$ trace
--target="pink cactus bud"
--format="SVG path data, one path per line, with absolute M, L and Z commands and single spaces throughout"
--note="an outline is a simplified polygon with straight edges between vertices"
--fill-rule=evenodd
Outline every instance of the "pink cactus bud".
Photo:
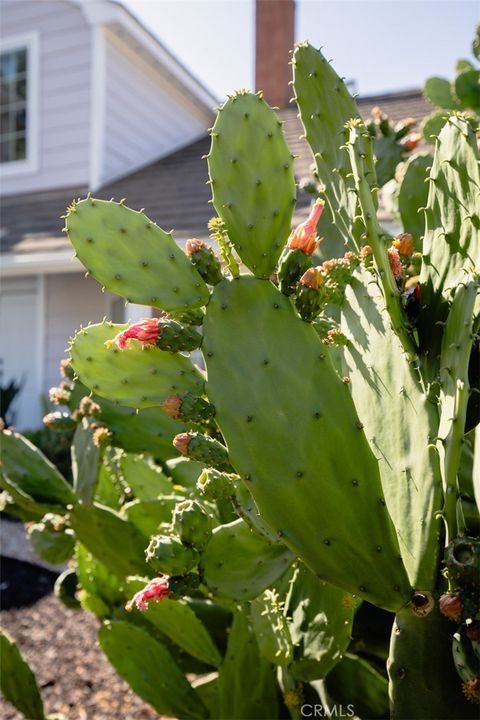
M 113 437 L 112 433 L 107 429 L 109 428 L 102 426 L 98 426 L 95 430 L 93 434 L 93 442 L 98 448 L 106 447 L 111 444 Z
M 161 405 L 162 410 L 170 417 L 175 419 L 179 417 L 182 405 L 182 399 L 180 395 L 175 395 L 169 397 L 165 399 Z
M 310 256 L 314 253 L 319 243 L 319 239 L 316 234 L 316 228 L 324 208 L 325 204 L 323 200 L 317 199 L 311 210 L 310 214 L 307 220 L 296 227 L 289 236 L 288 249 L 299 249 L 307 255 Z
M 159 602 L 168 597 L 170 593 L 169 586 L 169 578 L 166 576 L 161 576 L 151 580 L 143 589 L 137 592 L 131 600 L 127 603 L 125 607 L 127 611 L 131 611 L 134 604 L 141 611 L 147 611 L 150 601 Z
M 184 455 L 188 454 L 188 448 L 190 441 L 192 437 L 191 433 L 181 433 L 175 436 L 173 440 L 173 445 L 177 451 Z
M 192 238 L 187 240 L 186 245 L 186 253 L 189 257 L 200 250 L 205 247 L 205 243 L 201 240 L 196 238 Z
M 365 259 L 366 258 L 372 255 L 372 249 L 370 245 L 365 245 L 361 248 L 360 253 L 361 257 Z
M 309 268 L 301 277 L 299 281 L 301 285 L 313 290 L 318 290 L 319 286 L 323 281 L 320 272 L 315 268 Z
M 111 341 L 107 341 L 108 344 L 115 344 L 122 350 L 124 350 L 131 339 L 135 339 L 145 345 L 155 345 L 160 335 L 160 320 L 157 318 L 146 318 L 132 325 L 128 328 L 120 333 Z
M 415 149 L 420 142 L 422 138 L 421 134 L 417 133 L 410 133 L 403 142 L 405 149 L 409 152 Z
M 409 257 L 413 252 L 413 238 L 411 234 L 406 232 L 400 234 L 393 240 L 392 244 L 399 252 L 399 253 L 405 257 Z
M 399 252 L 396 247 L 392 247 L 388 249 L 388 257 L 391 269 L 395 279 L 399 278 L 401 276 L 403 269 L 400 258 Z
M 89 416 L 94 415 L 100 413 L 101 407 L 88 396 L 84 396 L 80 401 L 78 409 L 80 414 L 84 416 Z
M 461 600 L 459 596 L 453 595 L 446 593 L 441 596 L 439 602 L 439 609 L 442 614 L 448 618 L 456 622 L 460 622 L 462 611 L 462 604 Z

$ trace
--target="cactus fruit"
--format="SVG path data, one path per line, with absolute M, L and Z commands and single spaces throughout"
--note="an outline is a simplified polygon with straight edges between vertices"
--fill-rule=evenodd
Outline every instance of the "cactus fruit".
M 186 244 L 186 253 L 194 266 L 205 282 L 211 285 L 215 285 L 223 279 L 223 275 L 221 270 L 221 266 L 212 249 L 206 246 L 202 240 L 194 239 L 189 239 Z
M 183 544 L 194 548 L 197 550 L 202 551 L 209 541 L 212 533 L 212 521 L 210 517 L 196 500 L 185 500 L 176 504 L 172 518 L 172 528 L 174 532 L 178 534 Z
M 199 424 L 207 423 L 214 417 L 215 409 L 210 403 L 202 398 L 195 396 L 190 393 L 186 393 L 183 395 L 174 395 L 170 396 L 163 401 L 161 405 L 162 410 L 170 417 L 174 419 L 179 419 L 185 422 L 191 422 Z
M 211 149 L 207 157 L 213 204 L 224 223 L 227 234 L 243 263 L 258 277 L 269 278 L 273 271 L 282 251 L 283 245 L 290 231 L 290 225 L 295 203 L 295 186 L 293 160 L 284 138 L 281 126 L 274 112 L 264 101 L 261 94 L 254 95 L 246 92 L 241 92 L 229 97 L 220 109 L 211 134 L 212 138 Z M 255 172 L 249 160 L 252 156 L 256 157 Z
M 143 212 L 136 212 L 119 203 L 108 202 L 90 197 L 82 201 L 72 203 L 65 219 L 65 229 L 78 257 L 88 270 L 102 285 L 131 302 L 156 307 L 168 312 L 182 311 L 200 307 L 208 301 L 209 291 L 201 277 L 179 248 L 172 237 L 147 218 Z M 157 282 L 160 275 L 164 280 L 161 285 Z M 164 273 L 165 264 L 168 268 L 168 274 Z M 111 254 L 115 246 L 115 255 Z
M 199 558 L 199 554 L 194 548 L 184 545 L 178 538 L 164 535 L 153 536 L 145 552 L 147 561 L 156 572 L 168 575 L 183 575 L 197 565 Z
M 234 482 L 236 476 L 218 471 L 213 468 L 205 468 L 199 476 L 197 482 L 197 488 L 202 496 L 208 500 L 226 500 L 232 497 L 235 491 Z
M 217 440 L 201 433 L 192 432 L 178 434 L 173 441 L 174 448 L 183 455 L 191 459 L 217 469 L 227 471 L 232 469 L 229 461 L 226 447 Z
M 111 341 L 121 349 L 119 350 L 124 350 L 132 339 L 136 340 L 144 346 L 149 345 L 155 346 L 162 350 L 173 352 L 187 352 L 197 349 L 200 345 L 201 341 L 201 337 L 197 331 L 188 326 L 184 326 L 174 320 L 170 319 L 146 318 L 122 331 Z

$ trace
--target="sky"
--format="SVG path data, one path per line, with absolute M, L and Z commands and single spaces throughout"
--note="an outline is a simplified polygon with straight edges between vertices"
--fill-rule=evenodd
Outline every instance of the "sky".
M 317 47 L 322 46 L 324 54 L 331 59 L 338 74 L 356 82 L 356 89 L 363 96 L 387 91 L 421 87 L 426 78 L 435 75 L 453 78 L 456 60 L 461 57 L 471 58 L 471 44 L 476 24 L 480 21 L 480 1 L 470 0 L 297 0 L 295 41 L 308 40 Z M 237 88 L 254 89 L 254 0 L 122 0 L 131 12 L 208 87 L 219 100 Z

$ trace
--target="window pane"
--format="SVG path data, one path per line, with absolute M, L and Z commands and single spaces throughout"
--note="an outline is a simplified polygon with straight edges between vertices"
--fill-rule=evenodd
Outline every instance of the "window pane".
M 16 73 L 24 73 L 26 70 L 26 50 L 19 50 L 15 55 L 16 63 L 15 61 L 16 69 Z
M 15 142 L 15 159 L 18 160 L 25 159 L 26 155 L 26 146 L 25 139 L 26 138 L 22 137 L 17 139 Z
M 0 144 L 0 161 L 3 162 L 7 162 L 9 158 L 8 155 L 8 141 L 2 141 Z
M 3 135 L 4 134 L 9 132 L 9 118 L 10 116 L 8 112 L 3 112 L 0 116 L 0 131 Z
M 0 73 L 1 77 L 7 79 L 15 74 L 16 65 L 14 53 L 5 53 L 0 56 Z
M 15 124 L 14 131 L 19 132 L 25 131 L 26 127 L 26 109 L 22 109 L 15 112 Z
M 6 105 L 9 101 L 9 84 L 6 82 L 1 82 L 0 101 L 1 105 Z
M 13 101 L 20 101 L 26 99 L 26 78 L 18 80 L 15 84 L 15 95 Z

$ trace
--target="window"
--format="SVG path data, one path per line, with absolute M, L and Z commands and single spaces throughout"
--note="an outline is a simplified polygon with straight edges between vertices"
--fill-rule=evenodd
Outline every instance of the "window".
M 0 55 L 1 108 L 0 121 L 0 162 L 5 163 L 27 159 L 27 51 L 25 48 L 13 51 L 5 52 Z
M 38 93 L 38 33 L 31 33 L 3 38 L 0 47 L 0 172 L 2 176 L 9 176 L 21 172 L 35 172 L 38 168 L 38 114 L 39 110 Z

